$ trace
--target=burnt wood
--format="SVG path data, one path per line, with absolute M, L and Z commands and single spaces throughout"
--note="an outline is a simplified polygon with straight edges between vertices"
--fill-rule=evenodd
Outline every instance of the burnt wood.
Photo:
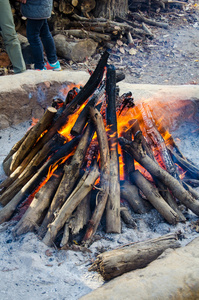
M 106 118 L 108 129 L 108 137 L 110 157 L 110 179 L 109 194 L 106 207 L 106 232 L 119 233 L 121 232 L 120 209 L 120 195 L 119 170 L 118 147 L 118 137 L 117 128 L 116 105 L 116 73 L 114 65 L 108 65 L 107 68 L 106 93 L 106 101 L 107 105 L 106 112 Z
M 69 142 L 65 144 L 47 161 L 23 187 L 12 199 L 0 212 L 0 224 L 10 219 L 19 204 L 26 199 L 29 195 L 33 193 L 40 183 L 44 180 L 48 173 L 48 171 L 50 167 L 51 166 L 62 158 L 63 158 L 71 152 L 77 144 L 79 140 L 79 137 L 75 137 L 74 139 Z

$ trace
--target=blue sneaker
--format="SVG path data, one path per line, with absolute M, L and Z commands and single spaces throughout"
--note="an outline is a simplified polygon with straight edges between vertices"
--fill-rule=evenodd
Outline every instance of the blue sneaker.
M 49 62 L 45 63 L 44 69 L 47 70 L 60 71 L 61 69 L 61 67 L 59 61 L 55 62 L 57 63 L 51 64 Z

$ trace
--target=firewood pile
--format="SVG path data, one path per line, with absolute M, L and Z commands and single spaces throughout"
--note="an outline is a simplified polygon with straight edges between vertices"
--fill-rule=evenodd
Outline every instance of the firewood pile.
M 7 177 L 0 185 L 0 202 L 3 207 L 0 211 L 0 224 L 10 220 L 17 221 L 13 232 L 16 237 L 32 230 L 49 246 L 55 245 L 60 248 L 68 247 L 75 240 L 82 246 L 89 246 L 92 242 L 99 225 L 105 226 L 106 233 L 120 233 L 122 224 L 121 219 L 131 228 L 136 228 L 136 219 L 133 218 L 129 207 L 137 214 L 144 214 L 154 207 L 166 222 L 174 225 L 180 222 L 187 222 L 182 209 L 190 210 L 199 217 L 199 196 L 190 184 L 195 185 L 199 179 L 199 171 L 196 166 L 184 157 L 171 135 L 166 145 L 164 138 L 166 131 L 162 126 L 158 130 L 158 125 L 146 103 L 135 105 L 130 91 L 119 97 L 116 83 L 124 78 L 121 74 L 117 74 L 114 66 L 107 64 L 109 53 L 105 51 L 84 87 L 75 87 L 71 88 L 64 102 L 58 99 L 53 101 L 52 106 L 47 109 L 43 116 L 10 151 L 2 164 Z M 186 177 L 182 180 L 180 175 L 186 171 Z
M 65 59 L 80 62 L 97 52 L 98 49 L 111 49 L 115 46 L 121 53 L 126 52 L 122 49 L 128 45 L 130 51 L 134 44 L 134 40 L 141 40 L 152 39 L 154 35 L 153 30 L 154 26 L 162 27 L 167 29 L 169 25 L 167 21 L 161 21 L 161 12 L 156 13 L 155 20 L 151 12 L 157 12 L 157 9 L 164 10 L 172 5 L 178 5 L 182 10 L 186 3 L 181 1 L 162 0 L 140 1 L 122 1 L 118 0 L 118 2 L 108 0 L 107 3 L 93 0 L 54 0 L 52 16 L 49 22 L 51 30 L 55 39 L 58 56 Z M 25 31 L 26 21 L 22 16 L 20 10 L 20 3 L 14 0 L 11 2 L 17 31 L 23 35 L 26 35 Z M 81 51 L 85 51 L 83 58 Z M 72 53 L 79 51 L 77 55 Z M 150 14 L 146 13 L 150 10 Z

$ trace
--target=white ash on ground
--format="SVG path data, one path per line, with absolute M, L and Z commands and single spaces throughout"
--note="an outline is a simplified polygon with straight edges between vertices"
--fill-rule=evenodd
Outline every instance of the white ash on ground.
M 181 232 L 182 239 L 179 243 L 183 246 L 198 236 L 197 223 L 198 217 L 189 211 L 186 212 L 187 223 L 178 223 L 175 227 L 165 222 L 158 212 L 155 209 L 144 215 L 134 214 L 137 224 L 137 229 L 129 229 L 122 223 L 122 234 L 105 234 L 100 226 L 97 232 L 97 240 L 90 246 L 89 251 L 82 252 L 67 250 L 60 250 L 48 247 L 41 241 L 37 237 L 34 233 L 30 233 L 20 236 L 16 240 L 11 233 L 15 223 L 11 222 L 0 225 L 0 272 L 1 276 L 0 287 L 0 298 L 5 300 L 9 299 L 22 300 L 32 299 L 51 300 L 62 300 L 66 299 L 75 300 L 87 294 L 91 291 L 103 285 L 104 281 L 98 273 L 88 271 L 89 267 L 94 260 L 97 254 L 104 251 L 114 249 L 120 246 L 134 242 L 143 241 L 150 238 L 155 238 L 168 233 L 175 232 Z M 184 155 L 199 166 L 199 142 L 197 128 L 196 124 L 186 122 L 177 130 L 172 134 Z M 12 146 L 22 137 L 32 122 L 28 121 L 15 126 L 0 131 L 0 163 L 1 167 L 0 172 L 0 181 L 4 180 L 6 176 L 3 171 L 2 163 Z M 195 189 L 199 192 L 199 188 Z

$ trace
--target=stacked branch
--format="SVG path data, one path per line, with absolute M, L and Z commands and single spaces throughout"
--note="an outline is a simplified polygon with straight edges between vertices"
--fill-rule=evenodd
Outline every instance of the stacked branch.
M 0 224 L 18 215 L 19 220 L 13 231 L 15 236 L 34 230 L 47 246 L 55 245 L 65 249 L 72 243 L 75 236 L 81 244 L 88 246 L 92 243 L 94 236 L 100 225 L 105 226 L 107 233 L 121 233 L 121 218 L 129 228 L 136 228 L 136 217 L 132 218 L 131 211 L 135 214 L 144 214 L 154 207 L 167 223 L 174 225 L 178 222 L 185 222 L 186 218 L 178 207 L 180 203 L 199 216 L 199 195 L 187 184 L 181 180 L 172 157 L 179 161 L 180 165 L 189 169 L 190 176 L 198 176 L 198 169 L 178 152 L 178 156 L 172 151 L 175 145 L 174 141 L 167 147 L 161 134 L 158 130 L 147 105 L 143 104 L 135 107 L 130 92 L 116 98 L 116 84 L 117 78 L 114 66 L 107 64 L 108 53 L 104 52 L 96 68 L 83 88 L 77 91 L 70 91 L 61 108 L 57 103 L 57 109 L 48 108 L 42 119 L 13 147 L 4 161 L 4 167 L 8 174 L 7 178 L 1 185 L 0 203 L 4 206 L 0 211 Z M 140 120 L 132 119 L 122 128 L 123 132 L 118 132 L 118 123 L 121 117 L 126 114 L 130 110 L 130 116 L 137 115 L 139 110 Z M 119 152 L 119 143 L 124 165 L 124 180 L 120 179 Z M 71 134 L 66 137 L 61 136 L 62 128 L 70 126 Z M 70 114 L 77 114 L 76 124 L 70 124 Z M 26 212 L 21 217 L 20 210 L 20 205 L 29 206 Z M 78 108 L 86 102 L 85 108 L 78 114 Z M 105 80 L 103 73 L 107 70 Z M 30 204 L 30 195 L 33 199 Z

